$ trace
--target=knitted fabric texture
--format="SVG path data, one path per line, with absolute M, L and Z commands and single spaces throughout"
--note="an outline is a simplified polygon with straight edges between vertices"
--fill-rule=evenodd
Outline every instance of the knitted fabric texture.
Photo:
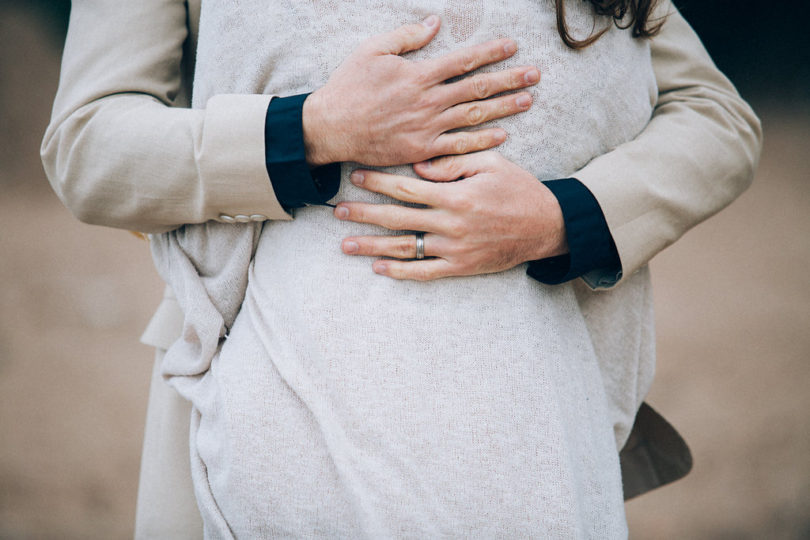
M 306 207 L 289 222 L 193 225 L 151 238 L 157 269 L 174 291 L 186 315 L 183 336 L 166 352 L 163 374 L 194 406 L 190 439 L 195 490 L 208 537 L 316 536 L 327 537 L 543 536 L 553 538 L 614 538 L 626 536 L 617 448 L 622 445 L 653 376 L 654 358 L 650 283 L 646 268 L 609 292 L 593 293 L 580 282 L 550 287 L 526 277 L 524 265 L 496 274 L 422 282 L 392 280 L 372 273 L 370 259 L 342 255 L 339 243 L 345 236 L 386 232 L 374 226 L 337 221 L 326 207 Z M 515 57 L 480 71 L 530 64 L 539 66 L 543 81 L 531 90 L 535 103 L 529 112 L 495 122 L 510 134 L 498 151 L 542 180 L 569 176 L 592 159 L 633 138 L 648 123 L 657 93 L 647 43 L 613 27 L 595 45 L 580 51 L 567 50 L 557 33 L 552 2 L 544 0 L 485 1 L 481 0 L 205 0 L 202 5 L 193 105 L 202 108 L 211 96 L 226 93 L 300 94 L 323 86 L 334 69 L 366 38 L 436 13 L 444 17 L 441 31 L 428 46 L 407 56 L 412 59 L 435 58 L 458 48 L 501 37 L 513 37 L 520 47 Z M 595 19 L 584 3 L 569 3 L 568 20 L 573 36 L 582 37 L 610 21 Z M 358 164 L 345 163 L 338 200 L 389 202 L 385 197 L 359 189 L 345 179 Z M 414 176 L 410 166 L 384 170 Z

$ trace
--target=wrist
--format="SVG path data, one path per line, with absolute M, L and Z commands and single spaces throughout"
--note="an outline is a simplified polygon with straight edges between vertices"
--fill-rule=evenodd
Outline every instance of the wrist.
M 567 264 L 568 268 L 558 276 L 556 272 L 549 272 L 554 265 L 548 265 L 546 261 L 535 261 L 530 275 L 545 283 L 557 283 L 583 276 L 593 288 L 610 286 L 621 278 L 621 262 L 614 241 L 599 203 L 588 189 L 574 177 L 543 182 L 549 188 L 556 198 L 563 217 L 567 247 L 570 257 Z M 586 276 L 598 271 L 601 277 L 594 278 L 594 283 Z
M 567 238 L 567 232 L 563 213 L 558 200 L 552 194 L 550 199 L 549 208 L 549 213 L 553 226 L 551 229 L 551 237 L 549 240 L 549 256 L 557 256 L 570 253 Z
M 327 113 L 328 109 L 323 102 L 321 91 L 319 90 L 310 94 L 303 103 L 302 112 L 302 127 L 307 163 L 313 167 L 317 167 L 331 163 L 342 161 L 336 151 L 330 146 L 330 136 L 335 132 L 329 128 Z
M 536 246 L 529 260 L 535 260 L 559 256 L 569 253 L 564 215 L 559 201 L 552 191 L 542 182 L 536 182 L 543 193 L 542 202 L 539 206 L 540 210 L 537 214 L 540 219 L 536 229 L 538 233 L 535 237 L 537 241 Z

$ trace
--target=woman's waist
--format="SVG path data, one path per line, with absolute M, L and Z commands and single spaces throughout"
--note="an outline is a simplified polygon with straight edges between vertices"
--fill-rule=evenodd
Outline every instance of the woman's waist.
M 291 322 L 302 334 L 311 334 L 310 339 L 322 339 L 331 334 L 352 334 L 369 340 L 377 333 L 381 343 L 389 342 L 398 332 L 443 332 L 454 334 L 437 340 L 456 339 L 473 343 L 483 335 L 500 342 L 523 339 L 520 332 L 537 334 L 538 325 L 549 334 L 584 330 L 576 299 L 569 285 L 552 287 L 541 284 L 527 276 L 523 265 L 498 273 L 464 277 L 454 277 L 424 282 L 397 280 L 375 274 L 371 269 L 373 258 L 344 255 L 340 249 L 340 241 L 347 236 L 357 234 L 380 234 L 384 230 L 366 225 L 342 222 L 331 216 L 331 208 L 310 207 L 299 211 L 295 221 L 267 224 L 263 230 L 251 270 L 248 292 L 261 319 L 271 326 L 287 326 Z

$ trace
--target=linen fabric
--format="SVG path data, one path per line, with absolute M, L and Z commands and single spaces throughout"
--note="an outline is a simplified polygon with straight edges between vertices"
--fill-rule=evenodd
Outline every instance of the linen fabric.
M 648 274 L 643 270 L 608 297 L 599 298 L 573 286 L 546 287 L 526 277 L 524 266 L 496 274 L 423 283 L 395 281 L 371 274 L 366 260 L 344 256 L 337 250 L 342 236 L 382 232 L 373 226 L 337 222 L 327 208 L 311 207 L 295 211 L 295 221 L 237 225 L 208 223 L 153 237 L 153 251 L 158 269 L 174 291 L 186 315 L 182 339 L 169 348 L 162 368 L 173 386 L 193 403 L 191 445 L 193 480 L 207 535 L 215 537 L 289 534 L 382 537 L 403 535 L 486 534 L 620 537 L 626 534 L 617 454 L 650 381 L 654 356 Z M 497 6 L 483 3 L 424 0 L 382 6 L 379 2 L 206 2 L 202 7 L 193 103 L 197 108 L 221 93 L 297 94 L 318 86 L 363 39 L 436 12 L 444 14 L 445 26 L 434 40 L 412 58 L 431 58 L 459 47 L 507 35 L 519 36 L 519 53 L 498 68 L 531 63 L 541 68 L 544 83 L 530 112 L 499 122 L 512 136 L 499 150 L 542 180 L 567 176 L 597 156 L 636 136 L 648 122 L 657 92 L 647 43 L 614 28 L 586 51 L 571 52 L 559 40 L 550 3 L 525 0 Z M 385 198 L 343 182 L 335 199 L 383 202 Z M 575 32 L 589 33 L 593 17 L 585 8 L 572 10 L 568 19 Z M 409 166 L 386 170 L 413 175 Z M 355 165 L 343 164 L 344 179 Z
M 143 456 L 160 456 L 161 459 L 145 460 L 141 466 L 135 523 L 134 538 L 140 540 L 164 538 L 175 540 L 197 540 L 203 536 L 203 528 L 193 491 L 188 448 L 188 430 L 191 411 L 191 404 L 165 383 L 161 373 L 161 368 L 165 350 L 157 349 L 151 379 L 154 390 L 149 396 L 147 417 L 151 420 L 146 425 L 143 444 Z M 186 452 L 179 452 L 178 448 L 184 448 Z M 155 482 L 154 478 L 160 478 L 162 482 Z

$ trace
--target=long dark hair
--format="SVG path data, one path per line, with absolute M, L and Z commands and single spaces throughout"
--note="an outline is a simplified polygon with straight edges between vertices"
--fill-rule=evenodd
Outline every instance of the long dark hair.
M 656 34 L 664 23 L 663 19 L 651 21 L 650 16 L 658 0 L 578 0 L 590 2 L 596 15 L 610 17 L 616 26 L 623 29 L 632 28 L 633 37 L 649 38 Z M 572 37 L 569 32 L 565 16 L 565 0 L 556 0 L 556 15 L 558 31 L 564 43 L 572 49 L 579 49 L 589 46 L 600 38 L 610 27 L 606 26 L 598 32 L 593 32 L 589 37 L 579 40 Z

